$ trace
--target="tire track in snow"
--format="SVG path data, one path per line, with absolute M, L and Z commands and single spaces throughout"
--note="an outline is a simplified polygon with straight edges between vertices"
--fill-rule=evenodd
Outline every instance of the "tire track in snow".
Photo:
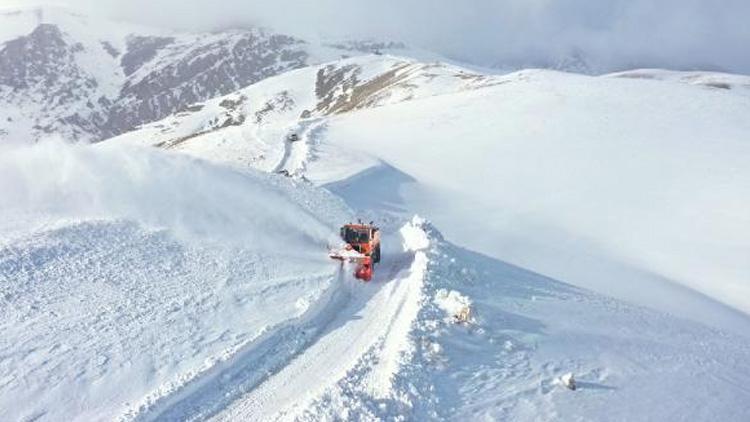
M 229 403 L 261 383 L 271 374 L 300 352 L 333 320 L 337 313 L 350 299 L 350 291 L 344 288 L 346 281 L 342 271 L 337 271 L 336 279 L 331 281 L 331 285 L 317 302 L 301 316 L 273 327 L 268 327 L 257 337 L 244 346 L 227 360 L 221 361 L 174 392 L 168 392 L 137 414 L 126 414 L 121 417 L 120 421 L 193 420 L 203 420 L 218 412 Z
M 319 119 L 314 119 L 300 122 L 296 125 L 296 130 L 293 132 L 299 136 L 299 140 L 295 141 L 284 139 L 284 153 L 278 164 L 273 169 L 273 173 L 281 173 L 285 172 L 291 176 L 301 176 L 305 169 L 306 165 L 314 146 L 319 131 L 325 128 L 325 120 Z

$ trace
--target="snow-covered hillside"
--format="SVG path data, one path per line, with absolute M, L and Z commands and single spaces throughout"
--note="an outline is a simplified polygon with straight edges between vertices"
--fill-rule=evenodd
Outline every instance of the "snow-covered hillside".
M 403 44 L 372 41 L 309 42 L 265 29 L 232 30 L 209 33 L 178 33 L 114 22 L 51 6 L 0 11 L 0 141 L 24 142 L 52 137 L 61 137 L 66 140 L 98 141 L 133 129 L 138 125 L 164 118 L 194 103 L 231 92 L 268 77 L 309 64 L 376 51 L 410 51 Z
M 750 201 L 750 172 L 745 164 L 749 162 L 750 102 L 746 95 L 729 90 L 664 82 L 590 77 L 542 71 L 528 71 L 509 76 L 508 84 L 338 117 L 329 123 L 326 138 L 332 150 L 347 146 L 378 157 L 419 182 L 403 188 L 402 194 L 409 207 L 429 216 L 449 238 L 478 251 L 566 281 L 675 312 L 691 307 L 694 319 L 711 319 L 701 310 L 674 300 L 683 296 L 674 285 L 687 287 L 750 314 L 750 261 L 746 260 L 750 244 Z M 324 159 L 319 161 L 322 172 L 328 173 Z M 308 177 L 316 181 L 314 164 Z M 661 295 L 650 287 L 663 285 Z
M 0 341 L 0 420 L 389 420 L 444 420 L 448 419 L 515 420 L 742 420 L 749 393 L 744 387 L 750 377 L 750 339 L 594 294 L 453 245 L 424 219 L 401 220 L 384 204 L 371 203 L 369 213 L 378 219 L 384 233 L 383 261 L 368 285 L 351 278 L 351 270 L 328 259 L 325 252 L 338 223 L 352 218 L 342 201 L 356 202 L 361 189 L 339 190 L 340 198 L 297 178 L 235 170 L 173 154 L 110 143 L 84 147 L 48 143 L 4 150 L 0 160 L 1 207 L 8 212 L 0 230 L 0 293 L 3 337 Z M 576 392 L 561 386 L 560 377 L 571 371 L 578 382 Z M 355 174 L 349 187 L 363 179 Z M 468 308 L 463 324 L 456 320 Z
M 2 316 L 0 410 L 1 420 L 110 420 L 140 411 L 198 377 L 204 377 L 263 342 L 278 341 L 334 296 L 343 286 L 325 253 L 327 243 L 335 238 L 336 226 L 349 215 L 344 203 L 320 189 L 256 172 L 239 173 L 183 157 L 129 148 L 91 148 L 46 143 L 29 148 L 4 149 L 0 161 L 0 209 L 4 210 L 0 233 L 0 312 Z
M 255 31 L 192 35 L 113 30 L 105 38 L 72 30 L 80 18 L 61 11 L 55 18 L 13 14 L 0 55 L 0 72 L 9 132 L 32 139 L 45 131 L 27 124 L 51 118 L 53 131 L 82 139 L 109 126 L 96 126 L 121 110 L 117 120 L 138 129 L 91 146 L 49 141 L 31 145 L 0 144 L 0 420 L 78 421 L 267 420 L 745 420 L 750 399 L 750 267 L 746 258 L 750 249 L 750 119 L 749 77 L 733 75 L 646 70 L 596 77 L 541 70 L 491 75 L 453 65 L 377 53 L 305 66 L 329 54 L 369 48 L 358 43 L 316 47 L 288 38 L 289 48 L 267 48 L 276 35 Z M 383 257 L 370 284 L 353 279 L 351 265 L 328 259 L 328 248 L 338 244 L 338 226 L 356 218 L 377 221 L 383 237 Z M 118 98 L 82 114 L 74 106 L 99 95 Z M 36 61 L 13 60 L 22 50 L 59 70 L 48 74 Z M 259 69 L 253 51 L 279 53 Z M 19 94 L 52 88 L 55 100 Z M 90 51 L 95 48 L 114 51 L 106 63 Z M 113 74 L 111 85 L 101 85 L 94 71 Z M 237 54 L 238 45 L 256 42 L 261 47 Z M 204 73 L 201 58 L 217 65 Z M 18 39 L 28 22 L 34 33 Z M 58 120 L 71 111 L 81 120 Z M 56 24 L 33 25 L 49 18 Z
M 714 72 L 682 71 L 669 71 L 661 69 L 640 69 L 615 73 L 608 75 L 610 77 L 640 79 L 677 82 L 705 88 L 716 89 L 721 89 L 734 92 L 739 94 L 750 95 L 750 78 L 744 75 L 737 75 L 724 73 Z
M 308 158 L 310 137 L 322 129 L 328 116 L 449 93 L 473 90 L 503 83 L 504 79 L 474 73 L 446 64 L 428 64 L 413 60 L 388 56 L 365 56 L 297 70 L 272 78 L 229 95 L 193 105 L 184 111 L 116 138 L 112 141 L 149 145 L 180 151 L 222 163 L 232 163 L 242 167 L 249 166 L 266 171 L 286 170 L 292 173 L 301 172 Z M 288 137 L 293 134 L 303 137 L 305 142 L 291 143 Z
M 678 73 L 649 71 L 662 78 L 594 77 L 539 70 L 525 71 L 502 76 L 481 75 L 448 65 L 429 64 L 393 57 L 369 56 L 303 69 L 275 77 L 226 97 L 195 105 L 192 109 L 112 141 L 156 145 L 224 163 L 300 175 L 339 192 L 347 186 L 337 182 L 359 172 L 360 184 L 378 194 L 359 193 L 355 207 L 366 209 L 372 201 L 429 216 L 452 240 L 490 255 L 589 288 L 741 331 L 747 320 L 734 311 L 707 300 L 706 296 L 746 312 L 750 312 L 747 255 L 750 226 L 746 212 L 750 178 L 743 164 L 750 158 L 748 114 L 750 103 L 744 89 L 750 78 L 715 74 L 682 76 Z M 732 80 L 730 88 L 681 81 Z M 296 134 L 302 141 L 289 143 L 290 134 Z

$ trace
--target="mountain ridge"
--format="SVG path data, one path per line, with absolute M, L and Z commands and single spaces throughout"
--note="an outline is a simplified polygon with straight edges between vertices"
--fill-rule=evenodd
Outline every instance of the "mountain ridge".
M 129 131 L 142 124 L 158 120 L 198 102 L 229 93 L 279 73 L 336 58 L 381 49 L 405 49 L 404 44 L 369 41 L 314 45 L 304 40 L 261 28 L 237 29 L 213 33 L 184 33 L 160 30 L 99 20 L 59 8 L 32 8 L 0 14 L 0 19 L 12 22 L 0 36 L 0 74 L 3 78 L 0 82 L 0 138 L 32 141 L 55 136 L 71 141 L 95 142 Z

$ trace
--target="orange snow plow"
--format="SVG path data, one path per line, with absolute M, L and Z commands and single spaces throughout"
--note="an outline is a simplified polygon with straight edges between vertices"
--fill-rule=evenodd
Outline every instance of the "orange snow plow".
M 340 231 L 341 238 L 346 244 L 343 249 L 329 252 L 329 256 L 333 259 L 339 260 L 343 262 L 350 262 L 358 264 L 353 275 L 358 279 L 366 281 L 370 281 L 372 277 L 374 264 L 380 262 L 381 253 L 380 246 L 380 232 L 379 228 L 374 226 L 372 222 L 365 224 L 360 222 L 357 224 L 348 224 L 343 226 Z

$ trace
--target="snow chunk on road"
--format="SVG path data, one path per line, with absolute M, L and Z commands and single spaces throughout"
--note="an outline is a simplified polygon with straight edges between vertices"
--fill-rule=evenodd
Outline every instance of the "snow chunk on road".
M 573 373 L 568 372 L 556 379 L 556 383 L 569 389 L 575 391 L 577 388 L 576 381 L 574 377 Z
M 434 300 L 435 304 L 447 314 L 451 318 L 455 320 L 462 320 L 459 322 L 469 322 L 464 320 L 470 318 L 471 300 L 457 291 L 444 289 L 440 289 L 436 292 Z
M 426 223 L 420 216 L 414 216 L 410 222 L 403 226 L 400 230 L 400 232 L 403 238 L 404 251 L 418 251 L 427 249 L 430 244 L 429 238 L 422 226 Z

